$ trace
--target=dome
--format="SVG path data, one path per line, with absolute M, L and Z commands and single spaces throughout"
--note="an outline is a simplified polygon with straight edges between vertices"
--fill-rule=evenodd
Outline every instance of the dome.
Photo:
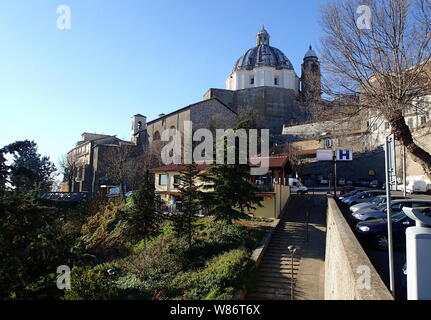
M 309 48 L 309 49 L 306 53 L 304 57 L 305 58 L 312 57 L 316 57 L 317 59 L 317 55 L 310 45 Z
M 289 60 L 282 51 L 269 45 L 269 35 L 267 31 L 263 27 L 257 35 L 256 40 L 257 46 L 246 51 L 246 53 L 239 58 L 234 67 L 233 72 L 240 70 L 251 70 L 255 68 L 264 66 L 268 67 L 272 67 L 278 69 L 284 69 L 293 70 L 293 66 Z

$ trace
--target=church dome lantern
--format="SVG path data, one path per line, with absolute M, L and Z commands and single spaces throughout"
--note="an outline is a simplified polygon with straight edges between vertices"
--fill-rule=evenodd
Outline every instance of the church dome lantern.
M 263 26 L 256 36 L 256 46 L 246 51 L 237 61 L 234 66 L 231 74 L 226 83 L 227 89 L 232 90 L 236 90 L 261 86 L 272 86 L 297 90 L 299 89 L 298 78 L 296 75 L 292 64 L 282 51 L 274 47 L 270 46 L 270 35 Z

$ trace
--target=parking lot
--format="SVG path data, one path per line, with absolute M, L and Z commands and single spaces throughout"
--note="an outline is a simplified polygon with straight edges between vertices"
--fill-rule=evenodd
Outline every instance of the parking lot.
M 395 292 L 396 299 L 405 300 L 407 296 L 406 277 L 403 272 L 403 267 L 406 261 L 406 256 L 405 245 L 403 246 L 396 246 L 394 249 L 394 258 Z M 364 250 L 384 282 L 389 289 L 389 265 L 388 250 L 384 251 L 378 250 L 371 245 L 362 243 Z M 352 220 L 352 213 L 347 206 L 340 204 L 340 209 L 354 232 L 357 223 Z M 431 201 L 431 195 L 425 194 L 412 194 L 414 195 L 406 194 L 410 199 L 419 200 L 427 200 Z M 398 190 L 391 193 L 394 196 L 401 196 L 404 194 Z

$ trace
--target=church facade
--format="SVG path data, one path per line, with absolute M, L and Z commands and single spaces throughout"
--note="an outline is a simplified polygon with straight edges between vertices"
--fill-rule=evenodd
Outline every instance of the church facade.
M 270 45 L 270 35 L 263 27 L 256 36 L 256 45 L 245 52 L 236 62 L 226 81 L 226 89 L 211 88 L 205 93 L 201 101 L 182 107 L 167 114 L 160 114 L 158 118 L 148 121 L 145 115 L 139 114 L 132 117 L 131 136 L 131 143 L 142 153 L 148 152 L 155 141 L 161 140 L 162 132 L 167 129 L 176 129 L 183 133 L 184 121 L 192 121 L 194 130 L 200 128 L 216 128 L 225 129 L 234 126 L 243 111 L 254 115 L 259 129 L 270 129 L 270 135 L 281 137 L 283 125 L 291 123 L 300 123 L 305 121 L 309 116 L 305 97 L 312 92 L 320 98 L 320 84 L 311 89 L 311 78 L 320 80 L 320 63 L 316 54 L 311 47 L 305 54 L 301 70 L 301 78 L 297 75 L 291 63 L 282 51 Z M 94 177 L 98 176 L 97 170 L 87 170 L 92 176 L 87 176 L 86 181 L 95 181 Z M 91 187 L 79 189 L 94 193 L 98 191 L 98 186 L 92 183 Z M 99 179 L 97 184 L 104 184 Z

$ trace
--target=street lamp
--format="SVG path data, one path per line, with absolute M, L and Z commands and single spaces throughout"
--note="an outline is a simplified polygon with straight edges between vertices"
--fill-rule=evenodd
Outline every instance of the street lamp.
M 288 249 L 291 255 L 291 280 L 290 284 L 291 292 L 291 300 L 293 300 L 294 294 L 293 280 L 294 274 L 294 269 L 293 265 L 294 261 L 294 255 L 297 249 L 295 246 L 289 244 Z

